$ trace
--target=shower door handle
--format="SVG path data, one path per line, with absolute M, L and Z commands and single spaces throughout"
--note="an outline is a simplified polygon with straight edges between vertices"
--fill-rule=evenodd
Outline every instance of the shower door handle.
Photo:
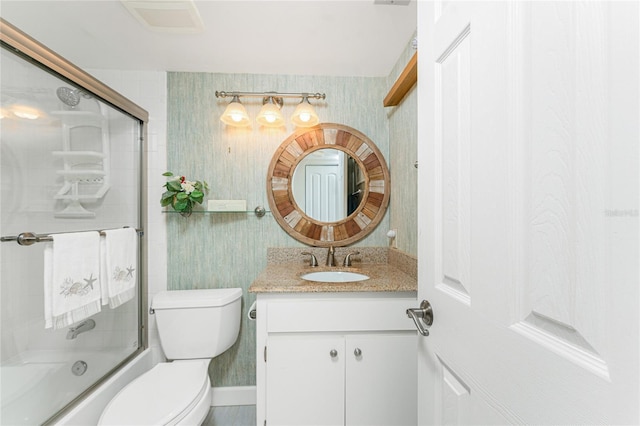
M 433 310 L 430 304 L 427 300 L 423 300 L 421 303 L 419 308 L 410 308 L 406 310 L 407 316 L 413 320 L 417 328 L 419 333 L 423 336 L 429 336 L 428 328 L 433 324 Z

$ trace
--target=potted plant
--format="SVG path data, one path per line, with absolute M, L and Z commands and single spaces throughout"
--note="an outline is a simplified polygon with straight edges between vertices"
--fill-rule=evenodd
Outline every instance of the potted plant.
M 187 180 L 185 176 L 176 176 L 171 172 L 164 172 L 163 176 L 171 177 L 165 184 L 166 191 L 162 194 L 161 203 L 163 207 L 171 205 L 174 210 L 178 212 L 183 216 L 187 217 L 191 215 L 194 203 L 202 204 L 204 193 L 209 189 L 206 181 L 193 181 Z

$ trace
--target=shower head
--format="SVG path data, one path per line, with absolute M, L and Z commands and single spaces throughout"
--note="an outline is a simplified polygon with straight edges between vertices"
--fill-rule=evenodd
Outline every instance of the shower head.
M 71 107 L 74 107 L 78 105 L 81 99 L 80 94 L 80 89 L 71 89 L 67 87 L 59 87 L 56 91 L 58 98 L 65 104 Z

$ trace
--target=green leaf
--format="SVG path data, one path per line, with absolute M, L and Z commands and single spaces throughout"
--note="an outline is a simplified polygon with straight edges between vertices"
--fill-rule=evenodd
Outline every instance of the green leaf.
M 179 182 L 180 181 L 174 180 L 167 182 L 166 187 L 167 185 L 167 189 L 173 191 L 177 192 L 181 192 L 182 188 Z
M 207 191 L 209 189 L 208 185 L 206 181 L 197 181 L 195 187 L 195 188 L 200 191 L 203 192 Z
M 176 197 L 178 198 L 176 199 L 181 201 L 187 199 L 189 196 L 184 192 L 179 192 Z
M 168 191 L 164 193 L 163 194 L 161 200 L 161 206 L 165 207 L 171 204 L 172 204 L 174 198 L 175 192 L 172 192 Z
M 162 174 L 164 176 L 173 176 L 173 173 L 168 171 Z
M 187 200 L 189 199 L 186 199 L 178 201 L 174 204 L 174 209 L 180 211 L 184 210 L 187 206 L 189 201 Z
M 176 193 L 175 191 L 167 191 L 163 193 L 161 199 L 163 200 L 167 199 L 171 199 Z
M 190 195 L 193 201 L 200 203 L 202 203 L 204 194 L 200 191 L 196 190 L 194 190 Z

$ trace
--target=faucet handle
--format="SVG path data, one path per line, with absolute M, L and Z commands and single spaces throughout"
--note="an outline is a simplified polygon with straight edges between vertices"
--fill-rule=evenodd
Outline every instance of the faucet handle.
M 354 252 L 352 252 L 347 254 L 344 259 L 343 264 L 344 267 L 350 267 L 351 265 L 351 255 L 358 255 L 361 253 L 358 251 Z
M 312 267 L 316 267 L 318 266 L 318 262 L 316 257 L 313 253 L 309 252 L 303 252 L 300 254 L 306 255 L 310 255 L 310 266 Z

